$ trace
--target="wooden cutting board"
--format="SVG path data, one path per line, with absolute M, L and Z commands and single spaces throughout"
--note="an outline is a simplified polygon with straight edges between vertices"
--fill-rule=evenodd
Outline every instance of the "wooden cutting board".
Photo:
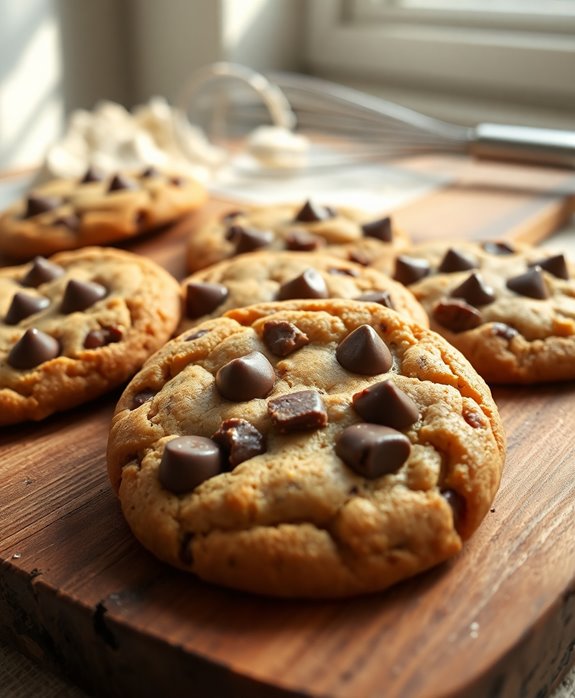
M 276 601 L 215 588 L 157 562 L 132 539 L 105 476 L 105 449 L 108 425 L 120 391 L 87 405 L 39 423 L 4 428 L 0 434 L 0 634 L 27 654 L 55 670 L 65 672 L 92 693 L 110 696 L 302 696 L 414 698 L 500 698 L 546 696 L 575 658 L 575 383 L 494 390 L 508 435 L 508 457 L 502 484 L 491 513 L 457 559 L 381 594 L 337 602 Z M 504 237 L 540 239 L 569 214 L 575 188 L 572 173 L 491 165 L 473 165 L 461 160 L 461 177 L 449 190 L 437 192 L 397 213 L 397 219 L 420 239 L 429 237 L 466 238 Z M 185 237 L 203 216 L 222 207 L 213 201 L 204 213 L 191 217 L 164 233 L 135 244 L 131 249 L 152 257 L 182 277 Z

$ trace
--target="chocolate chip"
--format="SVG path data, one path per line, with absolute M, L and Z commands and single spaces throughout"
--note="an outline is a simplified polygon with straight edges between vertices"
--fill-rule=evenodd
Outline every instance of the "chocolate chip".
M 544 299 L 548 297 L 548 294 L 542 272 L 540 267 L 536 266 L 527 272 L 507 280 L 506 284 L 508 288 L 518 294 L 536 299 Z
M 318 205 L 310 200 L 309 199 L 297 213 L 294 218 L 294 221 L 299 222 L 318 222 L 332 218 L 335 214 L 331 208 Z
M 264 324 L 262 337 L 266 346 L 272 354 L 283 358 L 309 343 L 308 336 L 293 324 L 286 321 L 280 321 L 272 320 Z
M 494 322 L 491 326 L 491 331 L 493 335 L 500 337 L 507 340 L 511 340 L 512 339 L 519 334 L 516 329 L 504 323 Z
M 369 479 L 375 479 L 384 475 L 397 472 L 409 457 L 411 450 L 411 443 L 405 435 L 389 427 L 373 424 L 355 424 L 343 430 L 336 441 L 335 450 L 337 455 L 343 460 L 346 465 L 360 475 Z
M 481 313 L 475 308 L 464 301 L 453 300 L 451 301 L 442 301 L 438 302 L 433 310 L 433 317 L 436 322 L 443 327 L 455 333 L 466 331 L 474 328 L 482 324 L 482 320 Z
M 26 210 L 23 217 L 27 219 L 54 209 L 62 203 L 62 199 L 58 197 L 42 196 L 31 194 L 27 197 Z
M 294 251 L 313 251 L 326 244 L 324 239 L 314 235 L 305 230 L 293 230 L 286 235 L 286 249 Z
M 140 406 L 152 400 L 157 393 L 150 389 L 145 389 L 134 395 L 132 399 L 132 405 L 131 409 L 135 409 Z
M 88 349 L 93 349 L 102 347 L 112 343 L 116 343 L 122 340 L 123 336 L 123 331 L 119 328 L 112 326 L 106 326 L 91 331 L 87 334 L 84 343 L 84 347 Z
M 74 232 L 78 230 L 80 226 L 81 221 L 79 216 L 73 213 L 67 215 L 61 216 L 54 220 L 53 225 L 56 226 L 61 226 L 65 227 Z
M 529 265 L 530 268 L 538 266 L 555 276 L 555 277 L 567 280 L 569 279 L 569 272 L 566 259 L 562 253 L 551 257 L 540 260 Z
M 453 248 L 449 248 L 445 254 L 437 270 L 442 273 L 450 273 L 454 272 L 468 270 L 478 267 L 474 260 Z
M 490 254 L 499 256 L 506 255 L 515 254 L 515 248 L 506 242 L 499 242 L 487 241 L 482 244 L 483 250 Z
M 375 238 L 384 242 L 391 242 L 392 238 L 392 226 L 390 217 L 385 217 L 374 221 L 363 224 L 361 227 L 364 236 Z
M 184 186 L 186 180 L 181 176 L 172 176 L 174 177 L 170 177 L 169 181 L 173 186 L 180 187 Z
M 112 192 L 126 190 L 133 190 L 137 189 L 137 184 L 124 176 L 120 174 L 116 174 L 112 179 L 108 188 L 108 192 Z
M 216 375 L 216 385 L 221 395 L 226 399 L 237 402 L 250 400 L 256 398 L 264 398 L 272 389 L 275 383 L 275 373 L 273 367 L 265 356 L 256 350 L 244 356 L 232 360 L 220 368 Z
M 359 276 L 359 272 L 355 269 L 342 268 L 332 267 L 327 270 L 330 275 L 342 275 L 349 276 L 354 278 Z
M 451 297 L 461 298 L 471 305 L 478 307 L 492 303 L 495 299 L 494 289 L 485 283 L 479 273 L 473 272 L 470 276 L 454 289 L 450 293 Z
M 216 432 L 212 435 L 212 439 L 219 445 L 231 469 L 243 462 L 260 454 L 265 452 L 265 441 L 263 436 L 258 429 L 245 419 L 237 418 L 231 418 L 224 421 Z
M 405 285 L 409 285 L 418 281 L 430 274 L 430 264 L 424 259 L 401 255 L 396 258 L 395 266 L 394 279 Z
M 83 311 L 106 296 L 107 292 L 105 287 L 97 283 L 89 281 L 83 281 L 75 279 L 71 279 L 66 286 L 60 309 L 62 313 L 67 314 L 78 311 Z
M 190 492 L 206 480 L 219 474 L 221 470 L 221 455 L 217 444 L 210 439 L 199 436 L 181 436 L 171 440 L 165 445 L 158 472 L 160 482 L 163 487 L 175 494 L 181 494 Z
M 233 210 L 224 214 L 221 219 L 224 222 L 229 222 L 242 215 L 244 211 L 240 210 Z
M 367 266 L 371 263 L 371 258 L 368 254 L 361 250 L 351 250 L 348 254 L 348 259 L 353 262 L 362 266 Z
M 154 178 L 159 177 L 161 173 L 160 172 L 157 168 L 153 166 L 150 166 L 145 169 L 144 169 L 140 175 L 141 178 Z
M 464 410 L 462 414 L 465 421 L 473 428 L 477 428 L 485 426 L 484 421 L 480 414 L 472 410 Z
M 11 350 L 7 358 L 8 364 L 17 369 L 29 369 L 54 358 L 58 356 L 60 352 L 60 347 L 58 341 L 51 336 L 35 328 L 31 328 L 26 331 L 14 345 Z
M 273 234 L 269 231 L 247 228 L 237 225 L 233 225 L 227 230 L 226 239 L 234 243 L 236 254 L 241 254 L 257 250 L 267 246 L 273 241 Z
M 385 291 L 371 291 L 373 292 L 368 292 L 356 297 L 355 300 L 367 302 L 372 302 L 377 303 L 383 306 L 391 309 L 395 309 L 389 292 Z
M 392 364 L 392 356 L 387 346 L 371 326 L 364 324 L 354 330 L 340 342 L 336 350 L 336 357 L 341 366 L 352 372 L 364 375 L 373 375 L 387 372 Z
M 293 431 L 311 430 L 325 427 L 328 422 L 328 416 L 320 394 L 315 390 L 305 390 L 279 396 L 268 401 L 268 413 L 275 427 L 281 432 L 285 433 Z
M 441 494 L 449 505 L 452 511 L 455 529 L 459 529 L 466 513 L 466 500 L 458 493 L 451 489 L 447 489 L 441 492 Z
M 18 292 L 13 296 L 12 301 L 5 318 L 5 323 L 9 325 L 16 325 L 23 319 L 28 317 L 46 308 L 50 305 L 50 299 L 40 296 L 32 296 L 22 292 Z
M 184 341 L 193 341 L 209 333 L 211 331 L 206 329 L 202 329 L 189 335 L 184 338 Z
M 325 282 L 321 274 L 315 268 L 308 268 L 299 275 L 281 285 L 276 296 L 280 300 L 312 298 L 328 298 L 328 290 Z
M 186 287 L 186 314 L 189 319 L 195 319 L 212 312 L 226 300 L 229 294 L 228 290 L 225 286 L 215 283 L 199 283 L 189 282 Z
M 419 419 L 419 409 L 413 400 L 404 392 L 395 386 L 389 379 L 372 385 L 353 396 L 352 401 L 354 410 L 367 422 L 384 425 L 399 430 L 405 430 Z
M 61 276 L 66 272 L 63 268 L 42 257 L 36 257 L 33 262 L 31 267 L 21 281 L 21 285 L 29 287 L 37 287 L 44 283 L 51 281 Z
M 89 183 L 102 181 L 104 178 L 103 174 L 93 167 L 89 167 L 86 171 L 82 179 L 81 178 L 81 183 Z

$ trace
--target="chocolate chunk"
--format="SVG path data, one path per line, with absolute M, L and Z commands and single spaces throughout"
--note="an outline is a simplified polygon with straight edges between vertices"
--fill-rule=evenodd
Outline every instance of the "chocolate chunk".
M 160 176 L 161 174 L 160 172 L 157 168 L 153 166 L 149 166 L 141 172 L 140 177 L 145 179 L 146 178 L 155 178 Z
M 543 275 L 540 267 L 536 266 L 525 273 L 511 278 L 507 280 L 506 284 L 508 288 L 518 294 L 536 299 L 544 299 L 548 297 L 548 294 Z
M 275 383 L 275 372 L 273 367 L 265 356 L 256 350 L 244 356 L 232 360 L 220 368 L 216 375 L 216 385 L 221 395 L 226 399 L 237 402 L 250 400 L 256 398 L 264 398 L 272 389 Z
M 470 276 L 454 289 L 450 293 L 451 297 L 461 298 L 471 305 L 478 307 L 492 303 L 495 299 L 495 294 L 493 288 L 487 285 L 483 280 L 479 273 L 473 272 Z
M 353 396 L 352 401 L 354 410 L 367 422 L 384 425 L 399 430 L 405 430 L 419 419 L 419 409 L 413 400 L 404 392 L 395 386 L 389 379 L 372 385 Z
M 353 262 L 362 266 L 367 266 L 371 263 L 371 258 L 368 254 L 361 250 L 357 249 L 355 250 L 351 250 L 348 254 L 348 259 Z
M 93 349 L 102 347 L 112 343 L 116 343 L 122 340 L 123 336 L 123 332 L 120 328 L 112 326 L 106 326 L 98 329 L 92 330 L 87 334 L 84 343 L 84 347 L 88 349 Z
M 462 414 L 465 421 L 473 428 L 479 428 L 485 426 L 482 416 L 473 410 L 464 410 Z
M 272 354 L 283 358 L 309 343 L 308 336 L 293 324 L 286 321 L 280 321 L 272 320 L 264 324 L 263 331 L 263 340 L 266 346 Z
M 515 248 L 507 242 L 500 242 L 486 241 L 481 245 L 484 251 L 490 254 L 499 256 L 506 255 L 515 254 Z
M 60 347 L 58 341 L 51 336 L 35 328 L 31 328 L 26 331 L 14 345 L 11 350 L 7 358 L 8 364 L 17 369 L 29 369 L 54 358 L 58 356 L 60 352 Z
M 184 186 L 184 185 L 186 181 L 184 177 L 182 176 L 172 176 L 174 177 L 170 177 L 169 182 L 174 186 L 180 187 Z
M 500 337 L 507 340 L 511 340 L 512 339 L 519 334 L 516 329 L 504 323 L 494 322 L 491 327 L 491 331 L 493 335 Z
M 112 179 L 108 188 L 108 192 L 112 192 L 126 190 L 133 190 L 137 189 L 137 184 L 124 176 L 120 174 L 116 174 Z
M 186 336 L 184 341 L 193 341 L 209 333 L 210 331 L 211 330 L 203 329 Z
M 224 421 L 216 432 L 212 435 L 212 439 L 219 445 L 231 469 L 243 462 L 260 454 L 265 452 L 265 441 L 263 436 L 258 429 L 245 419 L 237 418 L 231 418 Z
M 106 296 L 107 292 L 106 288 L 100 284 L 94 282 L 71 279 L 68 283 L 66 287 L 60 309 L 62 313 L 66 314 L 87 309 L 89 307 Z
M 313 251 L 326 244 L 324 239 L 314 235 L 305 230 L 293 230 L 286 235 L 286 249 L 294 251 Z
M 166 489 L 175 494 L 183 494 L 191 491 L 204 481 L 219 474 L 221 470 L 221 455 L 217 444 L 210 439 L 199 436 L 182 436 L 173 439 L 165 445 L 158 472 L 160 483 Z
M 12 301 L 5 318 L 5 323 L 9 325 L 16 325 L 23 319 L 28 317 L 46 308 L 51 304 L 48 298 L 40 296 L 33 296 L 22 292 L 18 292 L 13 296 Z
M 315 390 L 305 390 L 279 396 L 268 401 L 268 413 L 275 427 L 281 432 L 285 433 L 293 431 L 311 430 L 325 427 L 328 421 L 328 416 L 320 394 Z
M 65 272 L 63 268 L 42 257 L 36 257 L 33 262 L 31 267 L 21 281 L 21 285 L 29 287 L 37 287 L 44 283 L 51 281 L 62 276 Z
M 330 275 L 342 275 L 349 276 L 354 278 L 359 276 L 359 272 L 355 269 L 332 267 L 327 270 Z
M 89 183 L 102 181 L 104 178 L 103 174 L 93 167 L 89 167 L 86 171 L 82 179 L 81 178 L 81 183 Z
M 332 218 L 335 214 L 331 208 L 318 205 L 310 200 L 309 199 L 297 213 L 294 218 L 294 221 L 299 222 L 318 222 Z
M 296 277 L 282 284 L 278 290 L 277 297 L 280 300 L 314 298 L 327 298 L 329 294 L 326 284 L 321 274 L 315 268 L 308 268 Z
M 384 475 L 397 472 L 409 457 L 411 450 L 411 443 L 405 435 L 389 427 L 373 424 L 355 424 L 343 430 L 336 441 L 335 450 L 337 455 L 343 460 L 345 464 L 357 473 L 368 479 L 375 479 Z
M 389 292 L 385 291 L 371 291 L 373 292 L 368 292 L 356 297 L 355 300 L 367 302 L 374 302 L 391 309 L 395 309 Z
M 228 290 L 225 286 L 215 283 L 199 283 L 189 282 L 186 287 L 186 314 L 189 319 L 195 319 L 212 312 L 226 300 L 229 294 Z
M 475 261 L 463 253 L 453 248 L 449 248 L 445 254 L 437 270 L 442 273 L 451 273 L 453 272 L 469 270 L 477 267 Z
M 132 405 L 131 409 L 135 409 L 140 406 L 152 400 L 157 393 L 150 389 L 145 389 L 134 395 L 132 399 Z
M 465 516 L 466 510 L 466 500 L 458 493 L 451 489 L 446 489 L 440 493 L 449 505 L 452 511 L 454 524 L 456 530 L 459 529 Z
M 27 199 L 25 212 L 23 218 L 27 219 L 54 209 L 62 203 L 62 199 L 58 197 L 46 196 L 41 196 L 33 194 L 29 194 Z
M 61 216 L 54 220 L 53 225 L 56 226 L 62 226 L 67 228 L 72 231 L 76 231 L 79 229 L 81 221 L 79 216 L 73 213 L 69 213 L 71 214 Z
M 543 259 L 528 265 L 530 268 L 538 266 L 555 276 L 555 277 L 567 280 L 569 279 L 569 272 L 566 259 L 563 254 L 553 256 Z
M 395 266 L 394 279 L 405 285 L 409 285 L 418 281 L 430 274 L 430 264 L 424 259 L 401 255 L 396 258 Z
M 224 222 L 229 222 L 240 216 L 244 213 L 242 210 L 231 210 L 223 215 L 221 219 Z
M 341 366 L 352 372 L 364 375 L 373 375 L 387 372 L 392 366 L 392 356 L 387 346 L 372 327 L 368 325 L 361 325 L 345 337 L 339 344 L 336 350 L 336 357 Z
M 475 308 L 462 300 L 453 300 L 451 301 L 442 301 L 438 302 L 433 310 L 433 317 L 436 322 L 443 327 L 455 333 L 466 331 L 475 328 L 482 324 L 482 320 L 481 313 Z
M 235 254 L 242 254 L 266 247 L 273 241 L 273 234 L 269 231 L 247 228 L 237 225 L 232 225 L 228 230 L 225 238 L 235 244 Z
M 391 242 L 392 238 L 392 232 L 391 217 L 385 217 L 374 221 L 363 224 L 361 227 L 364 236 L 375 238 L 384 242 Z

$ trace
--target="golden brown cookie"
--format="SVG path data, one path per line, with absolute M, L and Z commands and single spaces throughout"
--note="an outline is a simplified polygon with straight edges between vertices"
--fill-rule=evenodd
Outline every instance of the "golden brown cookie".
M 102 394 L 131 377 L 149 356 L 171 336 L 179 320 L 180 306 L 178 282 L 152 261 L 128 252 L 106 248 L 86 248 L 55 255 L 49 260 L 38 258 L 27 265 L 0 269 L 0 425 L 11 424 L 27 420 L 39 420 L 57 411 L 65 410 Z
M 575 378 L 575 267 L 567 261 L 564 255 L 524 245 L 488 242 L 481 244 L 456 244 L 440 243 L 415 247 L 398 258 L 395 270 L 395 278 L 407 284 L 426 309 L 432 327 L 461 351 L 488 382 L 525 384 L 549 381 L 570 380 Z
M 251 306 L 205 322 L 168 343 L 150 359 L 127 387 L 117 406 L 108 443 L 108 473 L 134 535 L 159 558 L 214 583 L 259 593 L 289 597 L 341 597 L 379 590 L 454 556 L 488 511 L 499 483 L 505 448 L 500 416 L 487 386 L 461 354 L 440 337 L 381 305 L 347 300 L 283 301 Z
M 182 282 L 183 307 L 182 320 L 178 332 L 186 330 L 204 320 L 219 316 L 231 309 L 274 300 L 317 298 L 347 298 L 378 302 L 399 312 L 423 326 L 428 326 L 428 319 L 424 310 L 406 288 L 386 275 L 376 270 L 321 253 L 287 252 L 258 252 L 240 255 L 195 273 Z
M 188 245 L 188 268 L 191 273 L 239 254 L 261 250 L 312 252 L 324 251 L 328 254 L 366 265 L 376 258 L 392 257 L 409 243 L 406 233 L 393 225 L 389 217 L 371 217 L 359 211 L 341 207 L 336 208 L 318 205 L 308 200 L 303 206 L 283 205 L 273 205 L 242 210 L 232 210 L 210 220 L 191 235 Z
M 0 217 L 0 252 L 16 260 L 26 260 L 38 255 L 46 256 L 56 252 L 88 246 L 120 242 L 171 222 L 204 204 L 207 195 L 203 186 L 189 178 L 164 174 L 152 168 L 140 172 L 102 177 L 92 170 L 88 171 L 82 180 L 53 180 L 37 188 L 7 209 Z

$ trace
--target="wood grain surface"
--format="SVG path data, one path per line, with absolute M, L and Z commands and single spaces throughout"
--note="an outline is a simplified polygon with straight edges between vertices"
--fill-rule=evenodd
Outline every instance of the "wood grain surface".
M 276 601 L 220 589 L 158 563 L 131 537 L 105 475 L 105 448 L 109 423 L 119 392 L 43 422 L 2 429 L 0 436 L 0 634 L 22 651 L 55 670 L 64 672 L 93 694 L 117 696 L 307 696 L 413 698 L 505 698 L 546 696 L 575 658 L 575 383 L 524 388 L 498 388 L 494 393 L 508 434 L 508 456 L 502 484 L 491 513 L 457 559 L 381 594 L 338 602 Z M 571 196 L 548 193 L 569 182 L 568 174 L 531 169 L 529 186 L 510 194 L 516 204 L 480 193 L 473 208 L 473 187 L 455 187 L 450 207 L 448 192 L 438 192 L 398 213 L 402 225 L 411 221 L 416 236 L 481 238 L 489 226 L 513 219 L 511 237 L 540 238 L 572 204 Z M 184 239 L 203 216 L 222 207 L 212 202 L 207 210 L 133 246 L 136 251 L 151 256 L 179 276 L 184 275 Z M 508 180 L 509 167 L 491 165 L 493 182 Z M 474 172 L 464 163 L 464 183 Z M 540 172 L 540 190 L 532 181 Z M 487 176 L 481 166 L 474 176 Z

